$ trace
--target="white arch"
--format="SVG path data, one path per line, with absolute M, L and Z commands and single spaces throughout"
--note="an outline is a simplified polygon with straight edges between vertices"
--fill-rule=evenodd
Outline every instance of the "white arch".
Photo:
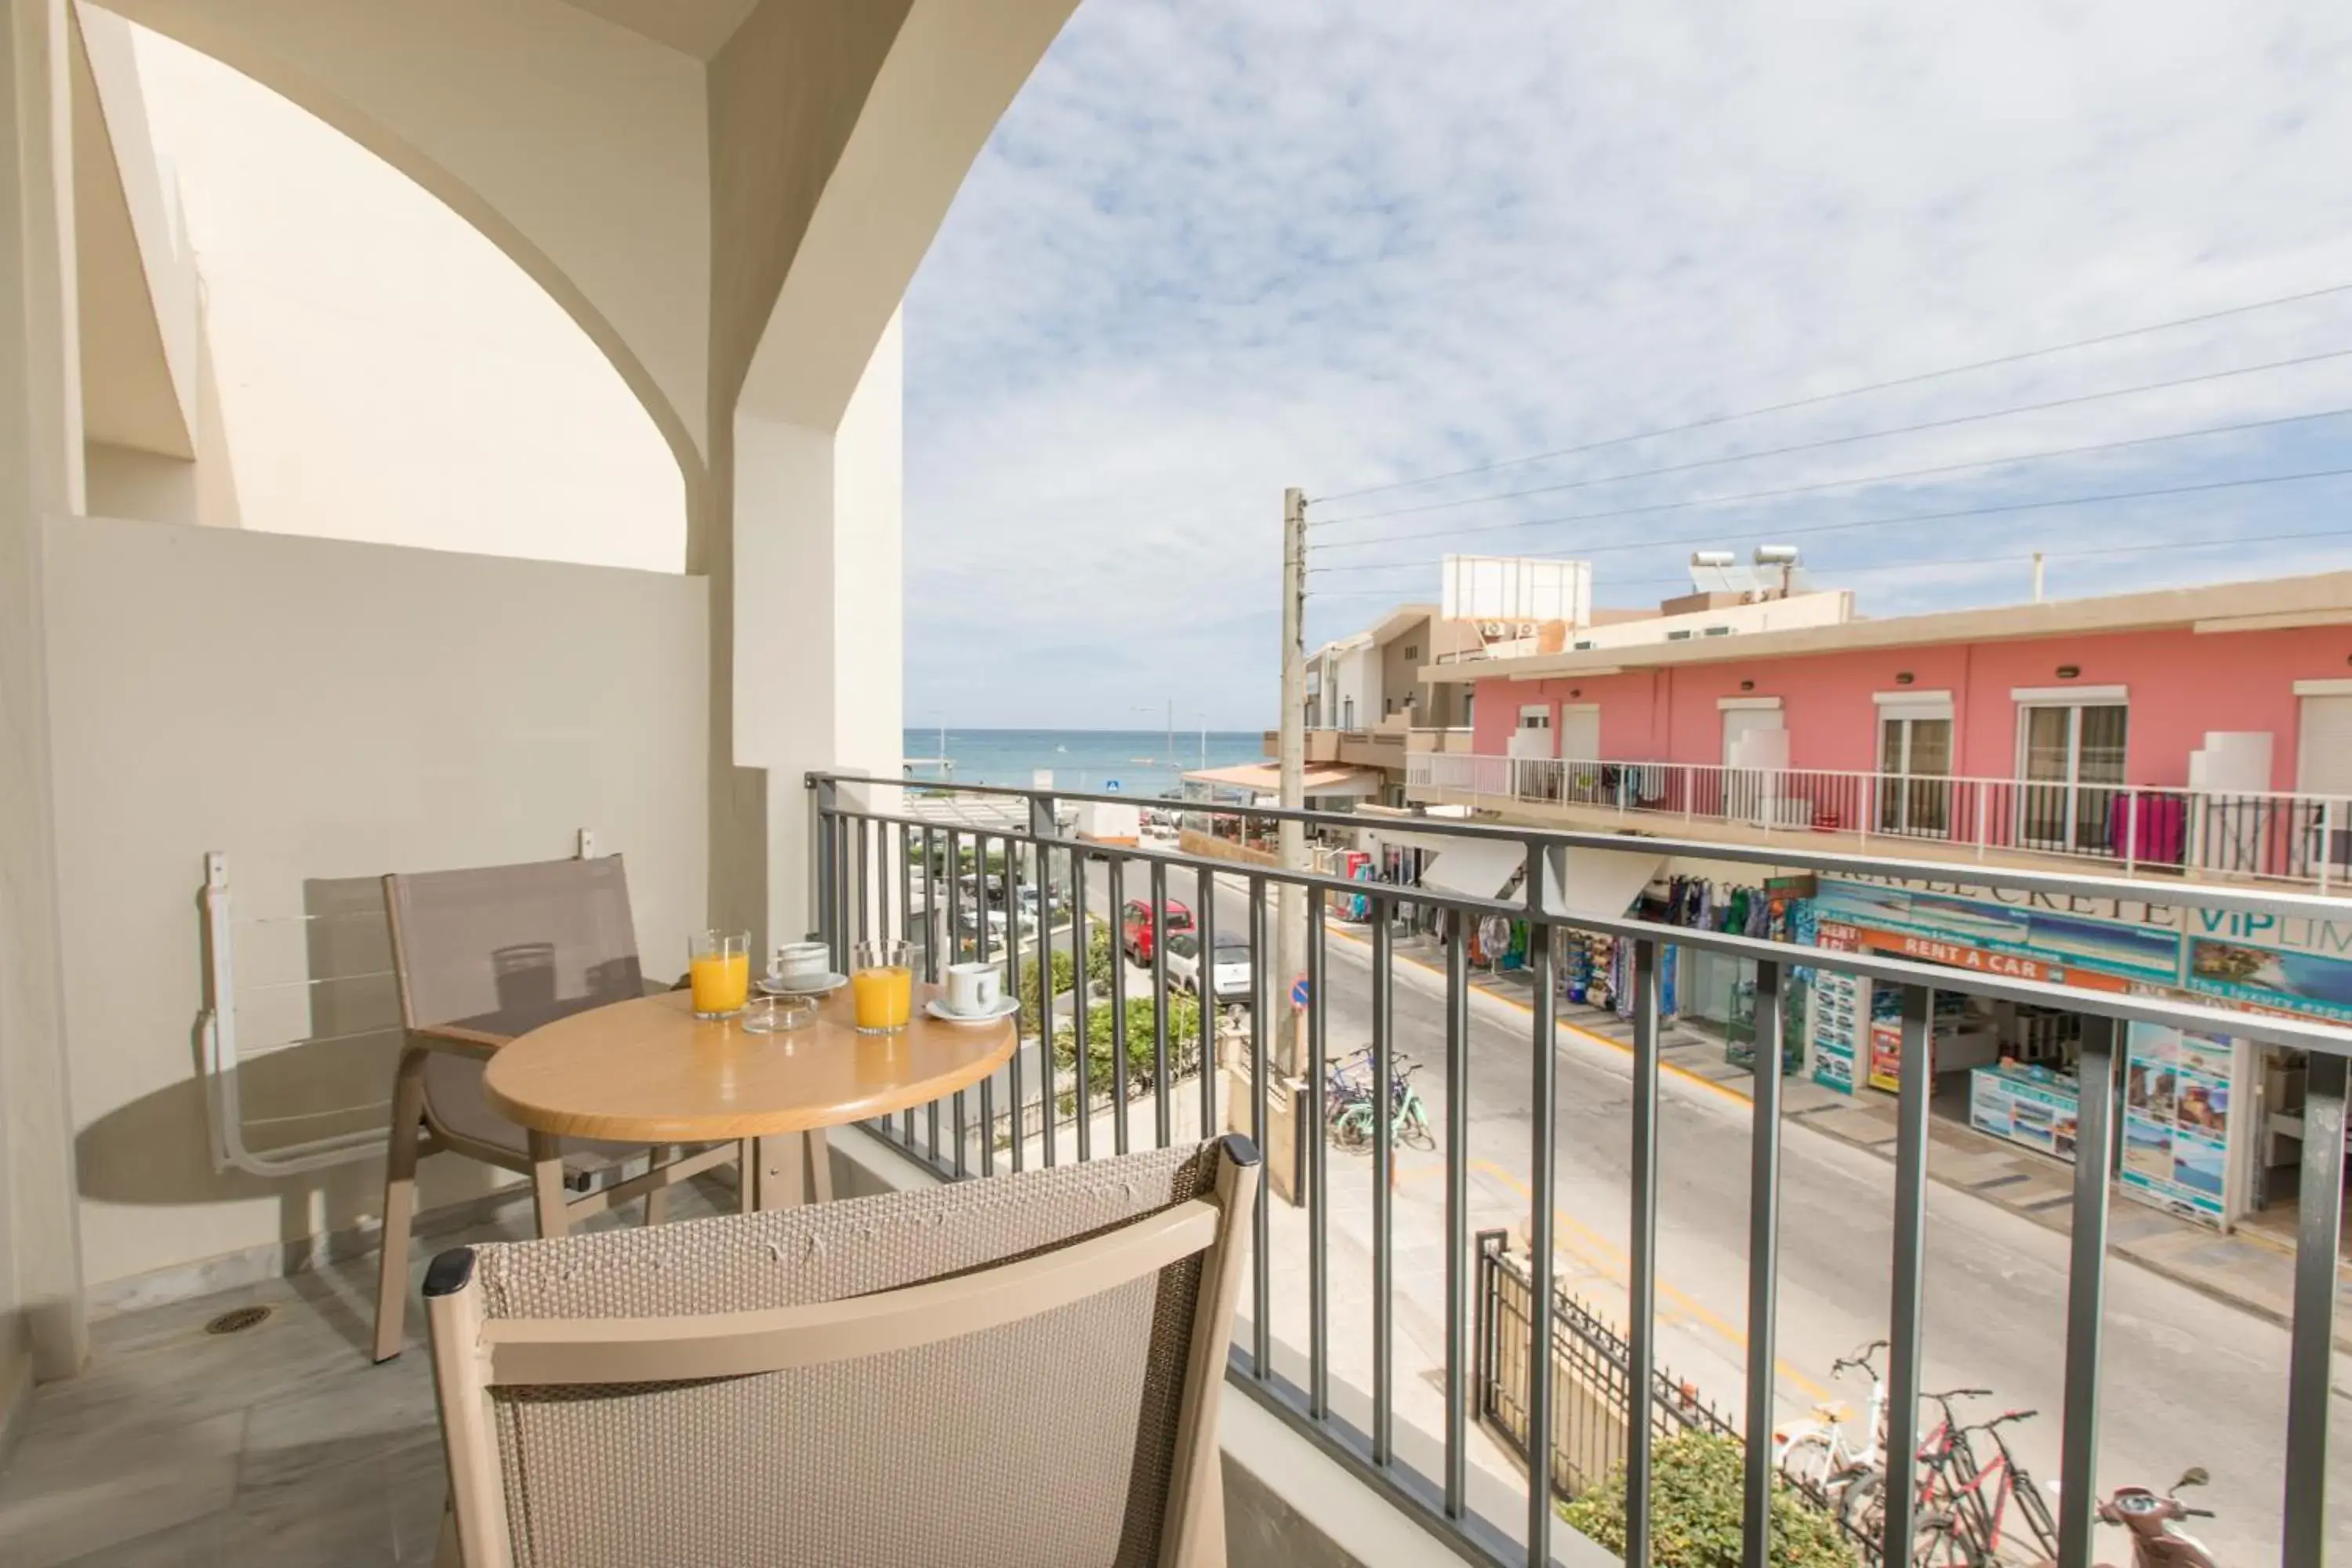
M 309 111 L 401 171 L 483 234 L 554 300 L 608 359 L 660 430 L 682 469 L 691 526 L 705 488 L 709 238 L 701 64 L 553 0 L 407 0 L 394 7 L 360 0 L 116 0 L 108 8 L 222 61 Z

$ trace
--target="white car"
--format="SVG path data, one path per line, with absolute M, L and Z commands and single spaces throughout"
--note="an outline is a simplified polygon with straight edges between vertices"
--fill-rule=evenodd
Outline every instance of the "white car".
M 1246 1005 L 1251 1001 L 1252 955 L 1247 941 L 1242 937 L 1219 935 L 1215 942 L 1212 984 L 1215 1001 L 1222 1005 Z M 1167 963 L 1171 987 L 1200 994 L 1200 937 L 1196 931 L 1178 931 L 1168 937 Z

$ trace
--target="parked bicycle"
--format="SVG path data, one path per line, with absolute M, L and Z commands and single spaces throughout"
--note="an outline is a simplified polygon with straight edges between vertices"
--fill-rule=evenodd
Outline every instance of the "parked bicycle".
M 1381 1112 L 1370 1078 L 1371 1049 L 1368 1047 L 1332 1066 L 1327 1085 L 1327 1112 L 1333 1141 L 1349 1149 L 1369 1148 L 1374 1139 L 1374 1117 Z M 1410 1080 L 1419 1069 L 1418 1063 L 1408 1063 L 1400 1056 L 1392 1071 L 1386 1099 L 1391 1135 L 1396 1142 L 1419 1149 L 1434 1148 L 1434 1140 L 1426 1107 Z
M 1855 1479 L 1872 1471 L 1878 1465 L 1887 1388 L 1876 1358 L 1889 1347 L 1882 1339 L 1832 1363 L 1832 1376 L 1858 1373 L 1871 1383 L 1865 1418 L 1853 1435 L 1845 1425 L 1851 1407 L 1829 1402 L 1814 1405 L 1814 1420 L 1794 1424 L 1775 1432 L 1774 1461 L 1779 1471 L 1823 1497 L 1843 1513 L 1846 1511 L 1844 1499 Z
M 1937 1405 L 1942 1416 L 1918 1446 L 1917 1523 L 1910 1562 L 1912 1568 L 1987 1568 L 2002 1562 L 2012 1517 L 2022 1520 L 2032 1550 L 2053 1558 L 2058 1551 L 2056 1524 L 2044 1497 L 2030 1474 L 2017 1461 L 2001 1429 L 2039 1414 L 2031 1410 L 2012 1410 L 1979 1424 L 1963 1422 L 1953 1402 L 1990 1396 L 1989 1389 L 1958 1389 L 1922 1395 Z M 1884 1464 L 1855 1479 L 1845 1493 L 1844 1514 L 1852 1527 L 1874 1537 L 1884 1528 Z M 1992 1445 L 1992 1457 L 1981 1459 L 1970 1434 L 1979 1434 Z

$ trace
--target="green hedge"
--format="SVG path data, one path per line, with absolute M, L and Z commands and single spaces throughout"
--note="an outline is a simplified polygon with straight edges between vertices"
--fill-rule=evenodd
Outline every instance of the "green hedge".
M 1154 1060 L 1154 1010 L 1151 997 L 1131 998 L 1126 1005 L 1127 1039 L 1126 1056 L 1130 1096 L 1139 1095 L 1156 1081 Z M 1168 1057 L 1171 1077 L 1191 1071 L 1199 1059 L 1201 1016 L 1197 1002 L 1190 996 L 1171 995 L 1168 1010 Z M 1114 1052 L 1113 1007 L 1107 1002 L 1088 1007 L 1088 1084 L 1092 1092 L 1107 1096 L 1114 1087 Z M 1056 1072 L 1074 1075 L 1076 1057 L 1073 1028 L 1066 1022 L 1057 1026 L 1052 1044 Z M 1065 1091 L 1066 1106 L 1071 1096 Z
M 1109 997 L 1114 949 L 1108 927 L 1090 920 L 1087 978 L 1089 1004 Z M 1034 961 L 1024 964 L 1021 978 L 1021 1026 L 1024 1036 L 1034 1036 L 1042 1030 L 1038 992 L 1038 966 Z M 1075 985 L 1074 963 L 1066 949 L 1054 949 L 1050 959 L 1055 996 L 1069 994 Z
M 1042 1031 L 1042 1017 L 1039 993 L 1039 967 L 1034 961 L 1024 964 L 1021 975 L 1021 1028 L 1024 1037 L 1035 1036 Z M 1051 954 L 1055 995 L 1058 996 L 1071 989 L 1073 964 L 1066 952 L 1056 951 Z
M 1711 1432 L 1687 1431 L 1654 1446 L 1651 1495 L 1652 1562 L 1657 1568 L 1738 1568 L 1742 1561 L 1743 1443 Z M 1776 1568 L 1853 1568 L 1857 1553 L 1832 1514 L 1776 1478 L 1770 1503 L 1770 1563 Z M 1624 1478 L 1622 1470 L 1560 1510 L 1568 1524 L 1605 1548 L 1622 1552 L 1625 1545 Z

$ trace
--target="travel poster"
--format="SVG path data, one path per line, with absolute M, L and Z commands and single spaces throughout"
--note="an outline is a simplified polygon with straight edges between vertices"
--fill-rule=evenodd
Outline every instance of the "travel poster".
M 2285 951 L 2239 941 L 2193 935 L 2189 939 L 2188 989 L 2213 996 L 2301 1016 L 2352 1022 L 2352 963 L 2320 953 Z
M 2236 1049 L 2231 1039 L 2179 1031 L 2160 1025 L 2135 1022 L 2129 1026 L 2121 1182 L 2126 1190 L 2161 1208 L 2218 1225 L 2225 1216 L 2231 1085 Z
M 2053 1077 L 2047 1080 L 2037 1079 L 2031 1070 L 1990 1066 L 1973 1070 L 1970 1087 L 1970 1122 L 1978 1129 L 2071 1163 L 2074 1156 L 2079 1110 L 2077 1095 L 2069 1082 Z

